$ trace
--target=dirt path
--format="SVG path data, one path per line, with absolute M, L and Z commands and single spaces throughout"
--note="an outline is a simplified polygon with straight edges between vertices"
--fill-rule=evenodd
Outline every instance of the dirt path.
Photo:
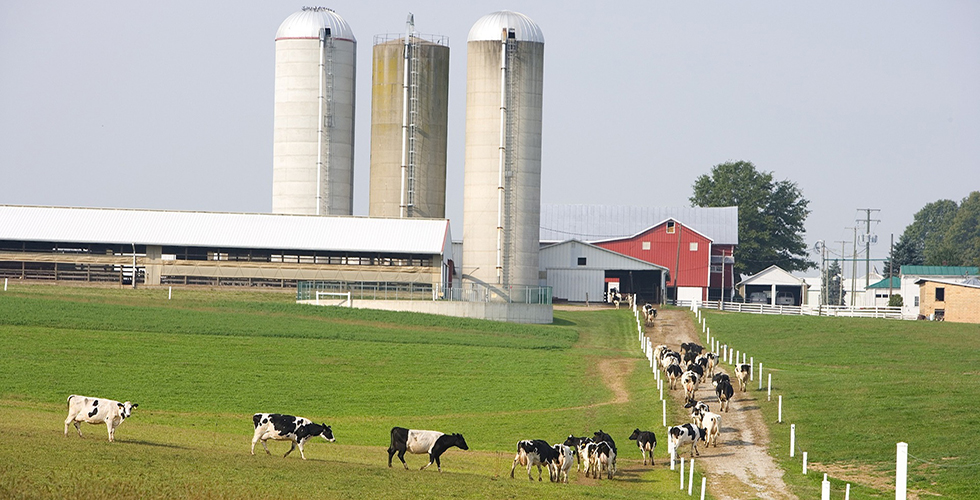
M 722 425 L 719 446 L 704 450 L 700 446 L 701 456 L 696 460 L 707 472 L 709 490 L 718 499 L 739 499 L 752 498 L 777 500 L 798 499 L 788 489 L 782 479 L 783 472 L 768 454 L 769 433 L 759 410 L 760 401 L 753 392 L 738 392 L 736 383 L 736 391 L 731 403 L 731 411 L 722 414 Z M 646 336 L 655 344 L 665 344 L 677 352 L 682 342 L 703 342 L 698 337 L 695 324 L 686 310 L 661 310 L 654 326 L 646 328 Z M 712 411 L 718 412 L 718 401 L 710 382 L 702 384 L 696 395 L 697 399 L 708 403 Z M 678 404 L 683 404 L 683 390 L 679 388 L 670 394 Z M 724 364 L 719 368 L 727 373 L 731 371 Z

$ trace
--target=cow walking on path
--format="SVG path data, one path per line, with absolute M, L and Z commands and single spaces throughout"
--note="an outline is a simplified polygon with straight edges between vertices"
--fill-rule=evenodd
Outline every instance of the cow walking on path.
M 260 441 L 267 454 L 271 454 L 266 443 L 267 439 L 280 440 L 291 440 L 291 448 L 284 454 L 284 458 L 298 447 L 302 457 L 305 461 L 304 445 L 307 440 L 320 435 L 329 442 L 335 442 L 331 427 L 324 424 L 316 424 L 306 418 L 272 413 L 257 413 L 252 416 L 255 429 L 251 446 L 251 454 L 254 455 L 255 444 Z

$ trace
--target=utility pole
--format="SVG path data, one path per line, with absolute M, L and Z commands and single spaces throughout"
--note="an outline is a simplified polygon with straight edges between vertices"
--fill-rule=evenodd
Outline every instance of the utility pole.
M 892 278 L 893 274 L 893 262 L 894 258 L 893 254 L 894 246 L 894 233 L 891 233 L 890 241 L 889 258 L 888 282 L 889 286 L 888 301 L 890 306 L 893 289 L 892 284 L 893 282 Z
M 844 240 L 838 240 L 834 243 L 841 243 L 841 251 L 840 255 L 841 261 L 840 263 L 841 275 L 839 286 L 838 304 L 833 304 L 840 306 L 844 305 L 842 300 L 844 289 L 844 271 L 843 264 L 844 266 L 845 244 L 848 242 Z
M 876 212 L 881 210 L 879 209 L 857 209 L 860 211 L 866 211 L 865 224 L 865 235 L 866 256 L 865 260 L 866 262 L 865 291 L 870 284 L 870 246 L 872 237 L 871 232 L 870 224 L 872 221 L 871 216 L 871 212 L 875 211 Z M 881 221 L 876 219 L 875 222 L 879 222 Z
M 853 227 L 854 233 L 852 249 L 852 272 L 851 295 L 850 305 L 854 308 L 854 298 L 856 282 L 857 264 L 857 226 Z

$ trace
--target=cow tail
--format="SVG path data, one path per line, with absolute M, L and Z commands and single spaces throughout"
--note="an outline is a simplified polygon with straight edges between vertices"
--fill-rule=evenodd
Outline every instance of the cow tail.
M 67 399 L 67 404 L 69 407 L 70 408 L 71 403 L 71 399 L 76 396 L 74 395 L 70 395 Z

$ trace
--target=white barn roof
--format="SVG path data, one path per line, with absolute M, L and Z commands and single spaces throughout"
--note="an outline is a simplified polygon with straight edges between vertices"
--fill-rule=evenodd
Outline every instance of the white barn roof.
M 738 244 L 738 207 L 701 208 L 697 207 L 648 207 L 589 205 L 553 205 L 543 204 L 541 209 L 540 238 L 541 242 L 555 242 L 573 239 L 591 242 L 630 237 L 647 229 L 667 219 L 672 218 L 708 237 L 716 244 Z
M 331 216 L 200 212 L 0 205 L 0 240 L 103 243 L 224 248 L 251 248 L 418 254 L 441 254 L 450 248 L 449 220 L 443 219 L 395 219 Z

